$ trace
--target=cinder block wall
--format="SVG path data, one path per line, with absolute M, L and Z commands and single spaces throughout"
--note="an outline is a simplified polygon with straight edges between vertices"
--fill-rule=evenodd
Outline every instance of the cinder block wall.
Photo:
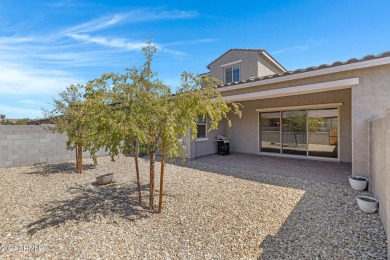
M 0 168 L 19 166 L 26 166 L 44 162 L 48 163 L 65 161 L 68 160 L 75 159 L 75 152 L 66 150 L 65 142 L 67 137 L 59 134 L 53 134 L 52 132 L 45 130 L 45 126 L 31 125 L 2 125 L 0 128 Z M 105 151 L 100 151 L 97 155 L 105 155 Z M 89 153 L 83 153 L 83 157 L 89 157 Z
M 390 181 L 390 111 L 388 110 L 385 117 L 371 121 L 371 162 L 371 187 L 373 194 L 379 201 L 379 213 L 385 230 L 387 235 L 387 240 L 390 241 L 390 187 L 389 189 Z M 390 260 L 390 243 L 388 243 L 388 257 Z

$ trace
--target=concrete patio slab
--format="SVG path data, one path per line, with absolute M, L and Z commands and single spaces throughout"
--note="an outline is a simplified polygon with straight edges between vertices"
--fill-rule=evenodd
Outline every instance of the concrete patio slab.
M 194 160 L 197 161 L 209 164 L 226 166 L 227 167 L 239 168 L 267 173 L 276 174 L 291 177 L 295 177 L 325 182 L 348 185 L 348 175 L 351 175 L 352 170 L 351 163 L 322 161 L 305 159 L 300 159 L 280 157 L 236 153 L 232 153 L 227 156 L 222 156 L 215 154 L 199 157 Z

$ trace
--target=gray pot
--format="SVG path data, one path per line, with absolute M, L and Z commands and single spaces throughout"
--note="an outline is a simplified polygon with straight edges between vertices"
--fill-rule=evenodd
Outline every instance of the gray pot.
M 349 182 L 351 186 L 354 190 L 361 191 L 365 190 L 367 186 L 368 180 L 368 178 L 363 176 L 349 176 Z
M 367 213 L 373 213 L 377 210 L 379 202 L 378 200 L 372 197 L 364 196 L 361 195 L 357 196 L 357 203 L 358 205 L 361 210 Z
M 97 183 L 101 185 L 108 184 L 112 182 L 114 177 L 114 173 L 109 173 L 105 174 L 96 176 Z

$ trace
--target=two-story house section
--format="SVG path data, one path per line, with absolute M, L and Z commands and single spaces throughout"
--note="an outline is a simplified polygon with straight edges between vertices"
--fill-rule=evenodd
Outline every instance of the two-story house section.
M 230 114 L 232 126 L 228 128 L 226 122 L 221 122 L 217 130 L 208 132 L 209 124 L 208 119 L 199 118 L 197 138 L 191 142 L 186 138 L 188 157 L 193 158 L 217 152 L 217 145 L 215 141 L 219 135 L 229 136 L 231 152 L 342 162 L 351 162 L 354 175 L 370 176 L 370 159 L 371 155 L 370 124 L 371 120 L 385 115 L 390 106 L 390 52 L 385 52 L 378 55 L 368 55 L 360 59 L 353 58 L 346 61 L 336 61 L 330 64 L 326 64 L 288 71 L 263 49 L 230 49 L 208 65 L 209 72 L 204 74 L 218 79 L 223 83 L 217 87 L 224 98 L 242 104 L 242 119 Z
M 212 62 L 206 67 L 210 70 L 207 74 L 218 79 L 225 84 L 243 81 L 253 78 L 257 78 L 288 71 L 269 54 L 265 50 L 259 49 L 230 49 Z

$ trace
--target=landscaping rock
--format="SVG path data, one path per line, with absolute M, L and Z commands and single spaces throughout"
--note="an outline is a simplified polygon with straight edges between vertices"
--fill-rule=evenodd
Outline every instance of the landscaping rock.
M 111 162 L 109 157 L 98 158 L 98 165 L 94 167 L 91 160 L 86 160 L 83 174 L 76 174 L 73 162 L 43 165 L 39 167 L 24 167 L 0 169 L 1 182 L 0 187 L 0 259 L 41 258 L 78 258 L 177 259 L 291 259 L 363 259 L 368 258 L 387 259 L 386 238 L 378 213 L 364 214 L 356 204 L 356 195 L 365 193 L 353 191 L 349 186 L 326 183 L 232 168 L 210 165 L 192 161 L 179 165 L 167 164 L 166 168 L 163 210 L 162 214 L 150 213 L 148 209 L 148 160 L 140 159 L 143 200 L 142 206 L 138 205 L 136 180 L 133 158 L 122 156 Z M 104 186 L 96 185 L 95 173 L 115 172 L 115 182 Z M 156 163 L 156 188 L 159 188 L 159 163 Z M 157 209 L 158 189 L 155 190 L 155 204 Z

